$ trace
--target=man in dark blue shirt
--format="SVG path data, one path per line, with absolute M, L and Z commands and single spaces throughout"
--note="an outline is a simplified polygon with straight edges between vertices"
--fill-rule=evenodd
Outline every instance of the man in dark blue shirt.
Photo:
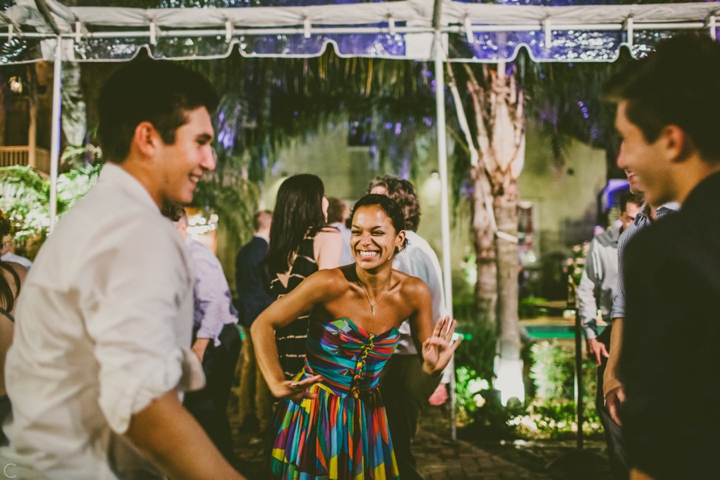
M 682 205 L 680 212 L 661 219 L 639 232 L 629 241 L 623 256 L 622 274 L 624 279 L 626 304 L 619 372 L 625 384 L 625 400 L 619 409 L 626 439 L 635 464 L 631 479 L 720 479 L 720 315 L 720 118 L 715 113 L 720 110 L 720 45 L 708 37 L 697 35 L 679 35 L 658 44 L 655 52 L 623 69 L 606 87 L 606 95 L 618 102 L 616 126 L 623 139 L 617 165 L 627 171 L 632 171 L 649 205 L 660 205 L 675 201 Z
M 256 213 L 253 218 L 254 236 L 239 252 L 236 258 L 236 285 L 239 301 L 240 320 L 245 331 L 244 361 L 241 376 L 239 400 L 239 410 L 241 425 L 253 418 L 257 419 L 260 432 L 264 432 L 270 421 L 273 405 L 272 396 L 265 382 L 256 360 L 255 352 L 250 334 L 250 328 L 255 319 L 275 300 L 269 292 L 269 275 L 264 262 L 269 246 L 269 235 L 272 218 L 272 212 L 265 210 Z

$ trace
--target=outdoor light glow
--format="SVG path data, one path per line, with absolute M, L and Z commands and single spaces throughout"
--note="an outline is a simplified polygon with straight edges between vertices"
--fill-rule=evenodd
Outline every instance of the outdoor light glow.
M 19 94 L 21 94 L 23 90 L 23 85 L 21 80 L 20 77 L 14 76 L 10 78 L 9 83 L 10 90 L 14 93 Z
M 421 196 L 425 202 L 430 205 L 435 205 L 439 204 L 440 200 L 441 190 L 441 183 L 440 178 L 438 172 L 433 171 L 428 179 L 423 183 L 421 190 Z
M 495 370 L 497 377 L 494 382 L 495 388 L 501 392 L 501 402 L 504 406 L 512 398 L 516 398 L 524 403 L 525 392 L 522 375 L 523 364 L 521 358 L 513 359 L 503 358 L 499 356 L 495 356 Z

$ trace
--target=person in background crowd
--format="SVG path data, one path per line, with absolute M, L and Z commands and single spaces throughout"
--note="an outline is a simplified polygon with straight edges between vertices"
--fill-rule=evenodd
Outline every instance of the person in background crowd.
M 582 319 L 587 343 L 588 355 L 598 364 L 596 407 L 605 431 L 610 467 L 616 480 L 625 480 L 629 478 L 630 468 L 620 426 L 614 422 L 605 406 L 602 384 L 605 367 L 610 347 L 612 302 L 617 289 L 618 279 L 618 260 L 617 247 L 619 235 L 634 221 L 642 202 L 641 196 L 627 192 L 620 197 L 620 213 L 619 218 L 621 225 L 619 229 L 612 228 L 594 237 L 591 242 L 582 276 L 577 291 L 580 315 Z M 596 321 L 599 309 L 603 319 L 608 325 L 598 338 Z
M 430 292 L 422 280 L 392 269 L 393 256 L 405 246 L 404 218 L 400 207 L 385 195 L 366 195 L 355 204 L 352 217 L 352 245 L 356 262 L 339 268 L 315 272 L 290 293 L 273 304 L 257 319 L 252 328 L 257 344 L 258 360 L 272 392 L 281 399 L 275 412 L 267 452 L 268 471 L 265 479 L 329 479 L 340 480 L 401 478 L 393 451 L 393 440 L 383 406 L 384 395 L 378 392 L 378 377 L 399 341 L 398 327 L 409 318 L 413 333 L 421 345 L 421 369 L 424 376 L 440 378 L 458 344 L 450 345 L 456 322 L 444 317 L 433 327 Z M 304 367 L 292 380 L 285 380 L 273 339 L 274 332 L 307 310 L 311 312 Z
M 718 135 L 720 120 L 710 113 L 720 109 L 720 45 L 708 36 L 684 33 L 662 41 L 643 59 L 628 64 L 605 85 L 604 95 L 617 103 L 616 128 L 623 139 L 618 160 L 619 167 L 631 173 L 649 205 L 665 205 L 674 201 L 683 206 L 679 212 L 665 217 L 636 233 L 624 249 L 622 271 L 625 290 L 625 311 L 618 374 L 624 385 L 625 397 L 619 412 L 633 465 L 631 479 L 703 479 L 720 478 L 720 361 L 720 331 L 718 322 L 720 306 L 720 142 Z
M 406 479 L 421 479 L 411 447 L 417 428 L 419 417 L 431 396 L 438 398 L 438 403 L 443 403 L 447 397 L 446 385 L 450 380 L 451 373 L 449 369 L 443 377 L 429 377 L 422 371 L 422 357 L 415 338 L 413 338 L 409 322 L 405 321 L 400 328 L 401 339 L 398 347 L 384 370 L 380 385 L 381 392 L 386 408 L 401 478 Z M 369 187 L 370 193 L 387 195 L 402 208 L 405 219 L 405 228 L 408 244 L 405 250 L 395 256 L 393 267 L 402 272 L 419 278 L 426 283 L 430 291 L 432 306 L 432 318 L 434 322 L 447 314 L 442 284 L 442 274 L 437 256 L 426 240 L 417 234 L 421 213 L 418 199 L 414 187 L 411 182 L 391 176 L 373 179 Z
M 32 262 L 28 259 L 24 257 L 15 254 L 13 251 L 14 237 L 9 233 L 2 237 L 2 247 L 0 250 L 0 260 L 6 262 L 11 262 L 22 265 L 24 267 L 29 270 L 32 266 Z
M 237 312 L 233 306 L 229 287 L 219 260 L 209 248 L 192 238 L 187 232 L 188 218 L 184 208 L 179 206 L 167 206 L 168 215 L 183 238 L 193 263 L 195 276 L 193 289 L 194 307 L 194 319 L 192 350 L 201 362 L 206 379 L 206 386 L 201 390 L 189 393 L 185 396 L 184 405 L 198 421 L 213 442 L 227 460 L 231 463 L 234 459 L 231 428 L 227 414 L 227 406 L 241 347 L 239 332 L 236 325 L 238 321 Z
M 14 319 L 13 315 L 14 307 L 22 285 L 27 274 L 27 268 L 17 263 L 9 263 L 2 260 L 0 264 L 0 426 L 10 413 L 11 409 L 10 401 L 6 393 L 4 376 L 5 358 L 11 344 L 14 330 Z M 0 238 L 10 238 L 11 226 L 6 216 L 0 210 Z M 0 429 L 0 446 L 7 446 L 7 439 Z
M 346 224 L 348 217 L 348 208 L 342 200 L 332 197 L 328 198 L 328 223 L 330 226 L 338 229 L 342 235 L 343 243 L 340 261 L 340 265 L 347 265 L 354 262 L 350 246 L 350 229 Z
M 272 221 L 272 212 L 265 210 L 255 213 L 253 219 L 254 237 L 240 249 L 235 261 L 236 273 L 236 286 L 239 302 L 240 316 L 246 337 L 244 344 L 244 361 L 241 374 L 239 400 L 239 414 L 241 426 L 246 425 L 250 419 L 257 419 L 260 435 L 267 430 L 273 410 L 273 398 L 257 362 L 254 345 L 250 329 L 255 319 L 275 300 L 269 290 L 270 281 L 267 267 L 264 261 L 268 251 L 270 230 Z
M 270 234 L 270 243 L 266 261 L 271 279 L 270 290 L 274 298 L 280 298 L 295 289 L 306 277 L 319 270 L 339 267 L 342 248 L 342 236 L 336 228 L 327 227 L 327 217 L 328 201 L 324 194 L 324 186 L 319 177 L 309 174 L 301 174 L 290 177 L 282 183 L 278 191 Z M 287 380 L 292 378 L 304 367 L 309 312 L 300 314 L 297 320 L 276 331 L 277 348 L 281 365 Z
M 40 250 L 18 299 L 13 343 L 6 357 L 5 384 L 14 410 L 3 426 L 10 445 L 0 449 L 0 465 L 11 466 L 3 473 L 21 478 L 67 479 L 137 478 L 241 479 L 182 404 L 182 393 L 204 387 L 204 375 L 198 357 L 190 350 L 193 321 L 193 281 L 191 260 L 180 235 L 159 209 L 167 203 L 190 204 L 197 184 L 205 172 L 215 168 L 211 114 L 218 106 L 218 97 L 206 78 L 173 62 L 134 61 L 113 72 L 99 95 L 99 138 L 106 164 L 92 190 L 67 213 Z

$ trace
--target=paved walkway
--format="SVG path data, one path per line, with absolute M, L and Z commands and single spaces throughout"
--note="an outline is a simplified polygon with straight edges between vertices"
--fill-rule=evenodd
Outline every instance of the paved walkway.
M 420 431 L 413 448 L 417 459 L 419 468 L 426 480 L 517 480 L 550 480 L 551 477 L 533 472 L 490 453 L 470 443 L 461 440 L 454 442 L 430 430 L 436 428 L 438 412 L 430 412 L 433 424 Z M 261 440 L 246 431 L 241 431 L 234 424 L 236 453 L 238 470 L 250 480 L 265 480 L 262 475 L 263 446 Z
M 454 442 L 444 439 L 432 432 L 421 431 L 416 440 L 413 448 L 421 472 L 427 480 L 459 480 L 463 479 L 484 480 L 533 480 L 550 479 L 550 477 L 532 472 L 518 465 L 514 464 L 462 440 Z

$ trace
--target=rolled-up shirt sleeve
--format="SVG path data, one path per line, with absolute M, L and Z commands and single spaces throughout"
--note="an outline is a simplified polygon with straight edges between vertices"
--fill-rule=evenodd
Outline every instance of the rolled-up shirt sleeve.
M 621 318 L 625 318 L 625 292 L 623 274 L 623 254 L 625 247 L 630 239 L 638 229 L 635 223 L 632 223 L 620 236 L 618 242 L 618 269 L 617 292 L 613 299 L 613 306 L 611 312 L 611 319 Z
M 87 263 L 91 293 L 82 299 L 87 314 L 85 324 L 89 335 L 94 342 L 94 354 L 99 365 L 99 405 L 113 431 L 122 434 L 127 430 L 132 415 L 146 407 L 151 401 L 176 388 L 182 389 L 183 377 L 195 375 L 200 364 L 189 351 L 189 334 L 188 345 L 180 345 L 181 331 L 191 329 L 191 308 L 183 308 L 183 301 L 192 294 L 192 274 L 188 269 L 184 260 L 181 243 L 168 238 L 168 232 L 159 225 L 157 232 L 149 231 L 141 238 L 131 232 L 122 241 L 124 247 L 105 250 Z M 138 271 L 137 264 L 146 266 L 142 271 Z
M 596 319 L 598 310 L 595 292 L 598 287 L 598 281 L 601 273 L 597 270 L 602 268 L 596 250 L 596 240 L 593 240 L 588 253 L 586 263 L 582 273 L 581 280 L 577 289 L 577 293 L 579 308 L 579 313 L 582 320 L 583 330 L 585 331 L 586 339 L 592 339 L 597 337 L 597 324 Z

